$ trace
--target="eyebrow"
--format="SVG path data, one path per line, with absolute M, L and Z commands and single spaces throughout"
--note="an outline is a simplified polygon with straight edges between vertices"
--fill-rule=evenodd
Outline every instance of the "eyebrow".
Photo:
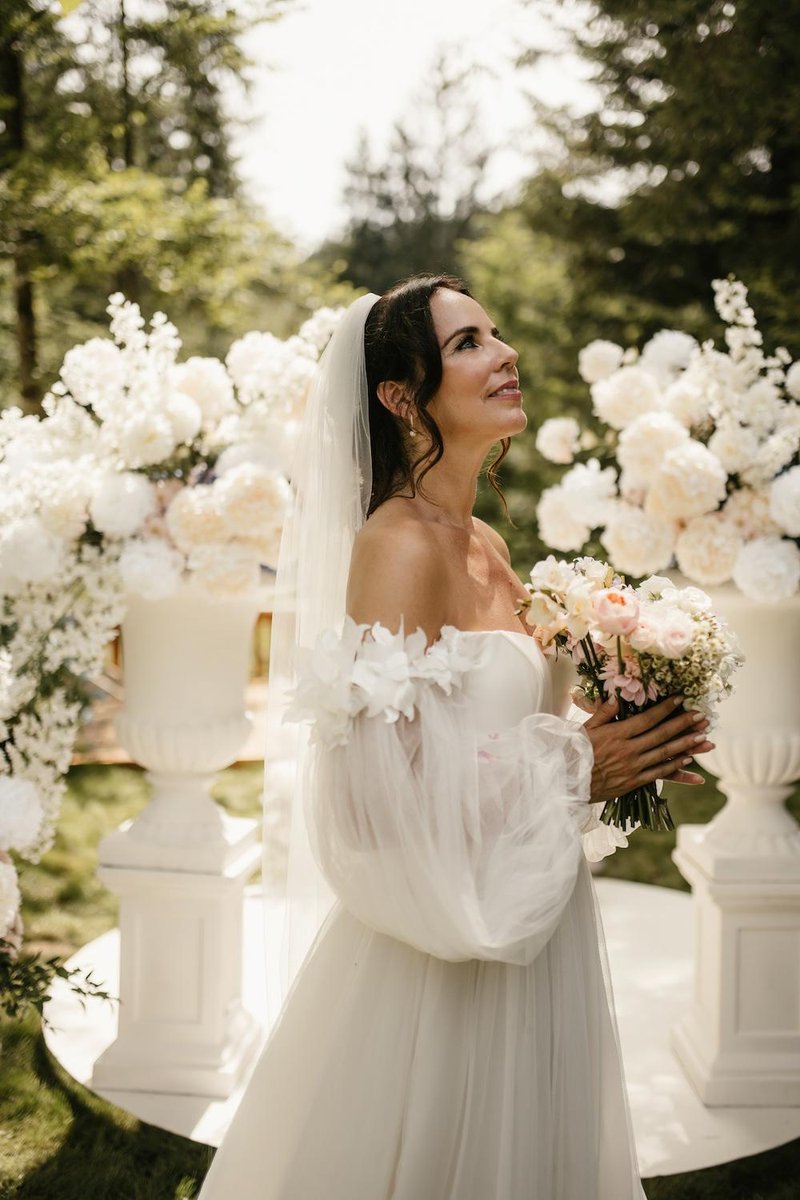
M 471 324 L 470 326 L 460 327 L 448 336 L 439 349 L 444 350 L 450 342 L 460 335 L 467 334 L 476 334 L 480 332 L 479 327 Z M 499 328 L 493 327 L 490 332 L 493 337 L 499 337 Z

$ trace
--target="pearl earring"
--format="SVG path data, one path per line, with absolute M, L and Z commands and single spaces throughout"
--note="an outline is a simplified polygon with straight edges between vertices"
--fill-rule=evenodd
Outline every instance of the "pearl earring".
M 417 432 L 414 427 L 413 422 L 413 418 L 409 418 L 409 436 L 413 438 L 417 437 Z

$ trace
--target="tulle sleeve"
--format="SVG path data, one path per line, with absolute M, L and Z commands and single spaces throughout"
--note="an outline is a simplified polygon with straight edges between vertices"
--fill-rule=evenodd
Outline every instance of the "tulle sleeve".
M 479 735 L 461 686 L 472 664 L 455 642 L 444 637 L 426 652 L 424 634 L 418 643 L 373 627 L 369 641 L 361 641 L 366 628 L 350 625 L 343 637 L 314 652 L 312 678 L 299 687 L 294 714 L 313 720 L 307 817 L 313 850 L 325 877 L 346 908 L 367 925 L 446 960 L 487 959 L 522 965 L 530 963 L 553 935 L 572 892 L 583 853 L 582 830 L 591 815 L 588 802 L 592 746 L 579 724 L 540 712 L 525 717 L 518 725 L 497 734 Z

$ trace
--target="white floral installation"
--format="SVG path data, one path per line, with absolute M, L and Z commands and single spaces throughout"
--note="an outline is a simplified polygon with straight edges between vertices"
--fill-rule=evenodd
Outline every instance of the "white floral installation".
M 95 338 L 67 352 L 58 379 L 43 401 L 44 418 L 31 417 L 12 407 L 0 412 L 0 941 L 19 941 L 19 889 L 10 853 L 33 862 L 51 845 L 84 701 L 83 681 L 101 670 L 104 649 L 123 618 L 129 593 L 156 600 L 188 587 L 221 599 L 257 588 L 262 567 L 275 567 L 285 509 L 290 495 L 289 464 L 306 394 L 317 360 L 343 310 L 321 308 L 288 340 L 251 331 L 232 345 L 225 362 L 196 356 L 179 363 L 180 337 L 163 313 L 154 314 L 148 331 L 138 306 L 116 293 L 109 300 L 111 338 Z
M 732 581 L 751 598 L 779 602 L 800 589 L 800 366 L 783 346 L 767 357 L 744 284 L 732 278 L 713 281 L 716 309 L 725 324 L 726 351 L 717 350 L 711 340 L 701 345 L 683 331 L 661 330 L 638 352 L 601 339 L 591 342 L 579 354 L 579 374 L 590 387 L 594 414 L 606 428 L 601 439 L 593 438 L 571 417 L 546 420 L 537 432 L 536 447 L 551 462 L 571 466 L 558 483 L 543 492 L 536 510 L 541 537 L 554 551 L 579 552 L 597 533 L 615 568 L 638 579 L 676 565 L 686 577 L 706 587 Z M 596 454 L 585 462 L 575 460 L 594 445 Z

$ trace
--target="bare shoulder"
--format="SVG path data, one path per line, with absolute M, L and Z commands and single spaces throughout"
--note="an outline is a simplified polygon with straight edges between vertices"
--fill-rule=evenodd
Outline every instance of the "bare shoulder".
M 489 542 L 509 564 L 511 561 L 510 554 L 507 544 L 501 535 L 490 525 L 479 518 L 473 518 L 476 530 L 483 534 Z
M 394 507 L 388 502 L 362 526 L 354 541 L 347 591 L 347 612 L 356 622 L 372 624 L 378 622 L 396 631 L 402 621 L 407 634 L 420 626 L 432 641 L 436 638 L 446 618 L 446 573 L 439 544 L 429 524 L 411 515 L 400 505 Z

